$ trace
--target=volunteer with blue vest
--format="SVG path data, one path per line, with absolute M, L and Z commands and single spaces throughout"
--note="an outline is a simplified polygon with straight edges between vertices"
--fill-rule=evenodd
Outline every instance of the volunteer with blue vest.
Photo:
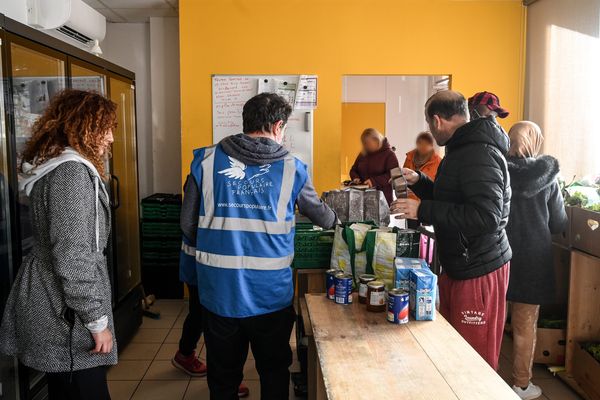
M 182 278 L 196 277 L 204 324 L 204 333 L 207 350 L 208 382 L 211 399 L 225 400 L 236 399 L 250 344 L 261 383 L 261 399 L 287 399 L 289 395 L 289 367 L 293 361 L 289 341 L 295 317 L 292 301 L 294 291 L 291 268 L 294 252 L 294 220 L 295 206 L 314 223 L 325 228 L 332 228 L 337 220 L 335 213 L 318 198 L 307 171 L 307 166 L 293 156 L 281 145 L 287 121 L 292 111 L 285 99 L 273 93 L 262 93 L 249 100 L 243 107 L 243 134 L 228 137 L 215 146 L 195 150 L 190 173 L 186 184 L 182 213 L 182 228 L 184 235 L 182 267 Z

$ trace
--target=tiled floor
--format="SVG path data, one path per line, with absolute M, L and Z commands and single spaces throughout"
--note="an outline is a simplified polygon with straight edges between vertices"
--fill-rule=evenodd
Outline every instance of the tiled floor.
M 183 322 L 187 313 L 186 302 L 173 300 L 158 300 L 154 308 L 160 311 L 161 317 L 158 321 L 144 317 L 143 325 L 129 345 L 120 352 L 118 365 L 110 369 L 108 373 L 109 388 L 113 400 L 202 400 L 210 398 L 206 378 L 192 378 L 171 366 L 171 359 L 177 350 Z M 251 393 L 248 400 L 255 400 L 260 398 L 260 386 L 251 351 L 244 372 L 244 381 L 250 389 Z M 205 352 L 203 338 L 199 342 L 200 358 L 205 360 Z M 292 349 L 295 349 L 295 334 L 292 334 Z M 300 370 L 296 363 L 290 370 L 294 371 Z M 290 399 L 296 399 L 290 386 Z
M 543 394 L 538 400 L 584 400 L 569 388 L 570 387 L 557 377 L 550 373 L 544 365 L 536 364 L 533 369 L 533 382 L 542 388 Z M 512 339 L 505 334 L 502 346 L 498 372 L 501 377 L 511 385 L 512 363 Z
M 121 351 L 118 365 L 110 369 L 108 374 L 109 386 L 113 400 L 202 400 L 209 398 L 207 383 L 205 378 L 191 378 L 173 367 L 170 361 L 177 349 L 182 326 L 187 312 L 186 304 L 182 301 L 159 300 L 155 306 L 161 313 L 161 319 L 155 320 L 144 317 L 143 325 L 130 344 Z M 548 372 L 543 366 L 535 366 L 533 382 L 542 387 L 544 394 L 539 400 L 582 400 L 568 386 Z M 260 399 L 260 385 L 251 352 L 244 371 L 245 381 L 251 391 L 250 400 Z M 499 374 L 509 383 L 511 372 L 511 339 L 505 335 L 501 357 Z M 200 358 L 205 359 L 205 350 L 202 338 L 199 344 Z M 292 349 L 295 349 L 295 335 L 292 335 Z M 298 370 L 299 366 L 295 363 L 290 370 Z M 290 387 L 290 399 L 296 399 Z

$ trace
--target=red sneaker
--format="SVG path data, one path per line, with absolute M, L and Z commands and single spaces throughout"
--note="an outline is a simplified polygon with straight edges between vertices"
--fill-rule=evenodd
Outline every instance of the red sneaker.
M 196 377 L 202 377 L 206 376 L 207 372 L 207 368 L 205 364 L 200 361 L 196 356 L 196 353 L 194 352 L 189 356 L 184 356 L 178 351 L 172 360 L 173 366 L 177 368 L 191 376 Z
M 239 387 L 238 390 L 238 397 L 243 398 L 248 397 L 250 392 L 248 387 L 242 383 Z

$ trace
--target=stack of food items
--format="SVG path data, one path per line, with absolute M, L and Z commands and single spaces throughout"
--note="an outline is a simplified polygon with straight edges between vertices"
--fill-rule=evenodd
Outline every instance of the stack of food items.
M 387 312 L 387 320 L 392 323 L 403 324 L 409 322 L 409 310 L 413 321 L 435 320 L 435 309 L 437 289 L 437 276 L 430 270 L 428 265 L 424 260 L 413 258 L 396 257 L 394 261 L 393 276 L 393 286 L 386 289 L 386 283 L 375 274 L 361 273 L 355 283 L 354 275 L 339 269 L 331 269 L 326 272 L 326 294 L 328 298 L 338 304 L 347 305 L 352 303 L 352 294 L 355 286 L 358 290 L 358 302 L 366 305 L 367 312 Z

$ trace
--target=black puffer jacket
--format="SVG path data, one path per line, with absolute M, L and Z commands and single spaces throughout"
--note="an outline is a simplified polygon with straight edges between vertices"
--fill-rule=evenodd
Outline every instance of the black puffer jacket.
M 544 304 L 555 303 L 555 277 L 553 263 L 551 234 L 561 233 L 567 228 L 568 220 L 557 180 L 559 169 L 558 161 L 553 157 L 545 155 L 537 158 L 508 158 L 508 166 L 512 182 L 513 198 L 507 232 L 513 253 L 513 257 L 511 261 L 510 280 L 507 297 L 511 301 L 533 304 Z
M 453 136 L 446 145 L 446 155 L 439 167 L 435 183 L 422 174 L 418 183 L 410 188 L 422 199 L 418 214 L 419 221 L 433 225 L 435 229 L 441 264 L 444 271 L 453 279 L 464 280 L 479 277 L 494 271 L 510 261 L 512 255 L 505 229 L 509 215 L 511 192 L 509 175 L 505 155 L 509 147 L 509 138 L 493 118 L 482 118 L 470 122 L 456 130 Z

